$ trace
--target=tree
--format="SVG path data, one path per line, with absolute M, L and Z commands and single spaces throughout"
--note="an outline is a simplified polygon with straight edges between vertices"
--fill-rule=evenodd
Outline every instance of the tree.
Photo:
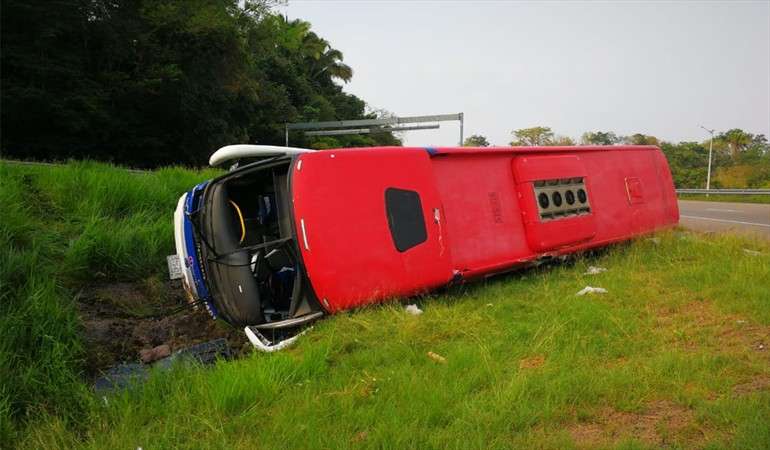
M 631 145 L 651 145 L 660 146 L 660 140 L 654 136 L 642 134 L 643 133 L 635 133 L 634 135 L 622 137 L 620 140 L 625 143 Z
M 576 145 L 575 141 L 570 137 L 561 135 L 558 135 L 554 137 L 549 145 L 560 146 L 572 146 Z
M 150 167 L 172 164 L 204 164 L 209 154 L 221 146 L 239 142 L 278 144 L 284 143 L 284 122 L 375 118 L 361 98 L 343 92 L 338 82 L 348 82 L 353 74 L 341 52 L 311 30 L 309 22 L 287 19 L 271 11 L 272 0 L 168 0 L 161 2 L 134 0 L 59 0 L 52 2 L 5 0 L 0 18 L 2 22 L 0 137 L 3 153 L 13 157 L 42 159 L 89 158 L 136 166 Z M 401 145 L 393 133 L 380 133 L 369 136 L 340 136 L 317 145 Z M 310 146 L 318 139 L 298 134 L 291 138 L 295 145 Z
M 664 142 L 661 146 L 661 149 L 666 156 L 668 160 L 674 183 L 677 188 L 705 188 L 707 166 L 708 162 L 708 147 L 696 142 L 683 142 L 676 144 Z
M 478 135 L 474 134 L 465 139 L 462 146 L 469 147 L 486 147 L 490 145 L 486 137 L 482 135 Z
M 585 145 L 613 145 L 621 141 L 614 132 L 608 132 L 596 131 L 594 132 L 587 132 L 582 135 L 581 139 L 581 143 Z
M 538 127 L 534 127 L 514 130 L 512 133 L 516 139 L 509 144 L 513 146 L 538 146 L 551 145 L 554 134 L 549 127 L 536 126 Z
M 714 138 L 716 147 L 721 143 L 726 146 L 732 158 L 736 159 L 741 151 L 745 150 L 748 146 L 754 142 L 755 136 L 740 129 L 736 128 L 720 133 Z M 765 136 L 760 135 L 762 139 Z

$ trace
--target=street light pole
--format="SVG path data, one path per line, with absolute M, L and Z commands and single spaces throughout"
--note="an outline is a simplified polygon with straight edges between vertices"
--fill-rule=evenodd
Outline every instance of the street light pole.
M 710 189 L 710 183 L 711 173 L 712 161 L 713 139 L 715 130 L 707 128 L 701 125 L 699 126 L 710 134 L 709 154 L 708 161 L 707 179 L 706 190 L 709 191 Z M 708 191 L 706 195 L 708 198 Z

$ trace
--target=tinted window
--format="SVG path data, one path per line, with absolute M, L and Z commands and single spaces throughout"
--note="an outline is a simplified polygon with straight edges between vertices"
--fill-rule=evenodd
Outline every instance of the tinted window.
M 427 235 L 420 198 L 418 192 L 393 188 L 388 188 L 385 192 L 385 198 L 388 223 L 395 246 L 399 252 L 403 252 L 427 240 Z

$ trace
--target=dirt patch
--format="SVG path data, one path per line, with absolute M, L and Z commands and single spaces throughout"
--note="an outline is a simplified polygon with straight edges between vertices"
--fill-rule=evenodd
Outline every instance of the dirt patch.
M 545 363 L 545 357 L 541 355 L 537 355 L 532 357 L 521 359 L 519 363 L 519 369 L 532 369 L 542 367 Z
M 214 321 L 202 307 L 197 310 L 188 307 L 181 286 L 176 282 L 163 282 L 150 279 L 137 283 L 113 283 L 90 286 L 81 291 L 77 300 L 77 308 L 81 320 L 86 348 L 86 368 L 89 377 L 95 377 L 108 368 L 122 362 L 138 362 L 140 352 L 164 344 L 169 346 L 172 352 L 199 343 L 219 338 L 226 338 L 231 347 L 238 352 L 247 340 L 241 330 L 232 327 L 221 321 Z
M 669 446 L 674 443 L 685 443 L 688 447 L 695 446 L 704 439 L 704 435 L 695 422 L 693 412 L 685 407 L 665 400 L 648 403 L 642 412 L 631 412 L 619 411 L 608 407 L 600 410 L 593 420 L 568 426 L 568 431 L 576 444 L 581 447 L 592 447 L 610 445 L 624 440 L 633 439 L 655 447 Z
M 734 387 L 734 393 L 737 395 L 745 395 L 750 394 L 755 392 L 766 391 L 770 391 L 770 374 L 761 374 L 756 376 L 749 381 L 744 383 L 739 384 Z
M 770 326 L 760 325 L 742 316 L 722 313 L 709 300 L 694 301 L 682 306 L 676 306 L 661 308 L 655 313 L 659 327 L 668 335 L 669 344 L 692 350 L 705 347 L 719 351 L 732 353 L 739 352 L 763 352 L 758 355 L 770 358 L 770 352 L 767 347 L 770 342 Z
M 368 432 L 366 431 L 362 431 L 357 433 L 350 439 L 351 443 L 359 443 L 365 441 L 368 436 Z

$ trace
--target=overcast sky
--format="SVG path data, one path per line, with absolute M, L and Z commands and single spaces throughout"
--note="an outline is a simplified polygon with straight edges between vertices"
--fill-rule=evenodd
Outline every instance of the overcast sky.
M 736 127 L 770 136 L 770 1 L 718 2 L 696 1 L 662 2 L 580 2 L 321 0 L 290 0 L 288 5 L 279 9 L 291 19 L 298 18 L 311 22 L 315 31 L 344 53 L 346 63 L 354 68 L 354 78 L 344 89 L 366 100 L 373 107 L 386 109 L 398 115 L 414 115 L 465 112 L 465 135 L 484 134 L 495 145 L 511 141 L 511 130 L 540 125 L 549 126 L 557 133 L 577 138 L 586 130 L 610 130 L 622 135 L 642 132 L 670 140 L 703 140 L 707 137 L 698 124 L 722 130 Z M 406 145 L 456 145 L 459 127 L 448 121 L 437 130 L 407 132 Z

